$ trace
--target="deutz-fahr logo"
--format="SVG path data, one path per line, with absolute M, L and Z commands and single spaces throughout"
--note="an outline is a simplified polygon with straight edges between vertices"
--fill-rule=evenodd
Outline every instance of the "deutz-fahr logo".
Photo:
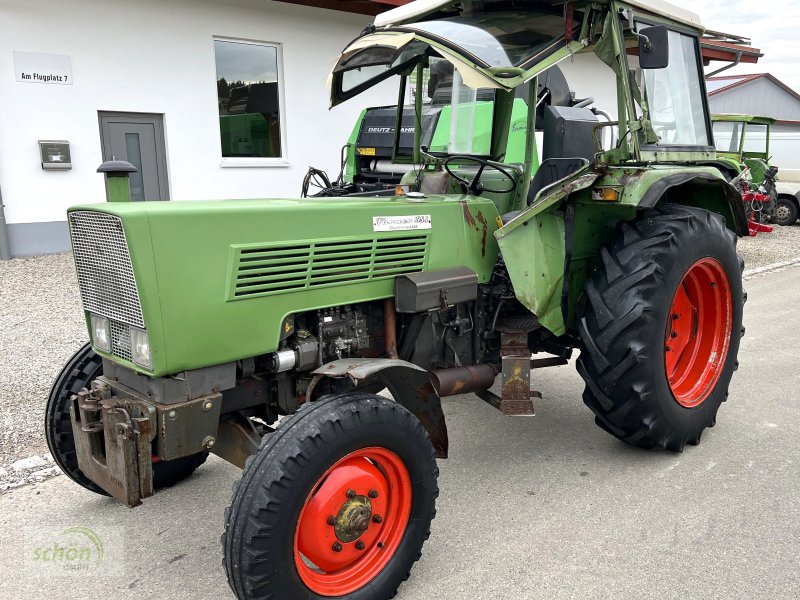
M 393 133 L 396 129 L 393 127 L 367 127 L 367 133 Z M 414 133 L 414 127 L 401 127 L 401 133 Z

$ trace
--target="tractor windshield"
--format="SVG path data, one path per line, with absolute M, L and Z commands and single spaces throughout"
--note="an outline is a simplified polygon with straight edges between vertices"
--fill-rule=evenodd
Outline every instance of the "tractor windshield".
M 563 14 L 529 10 L 525 11 L 488 11 L 466 14 L 455 17 L 412 24 L 403 27 L 421 32 L 435 40 L 445 40 L 451 45 L 455 46 L 463 53 L 490 67 L 519 67 L 553 51 L 559 46 L 556 42 L 565 36 L 565 23 Z
M 713 130 L 715 146 L 718 151 L 729 153 L 737 153 L 740 151 L 742 136 L 744 129 L 744 123 L 735 121 L 715 121 L 713 124 Z
M 433 154 L 465 154 L 483 156 L 489 156 L 491 143 L 494 90 L 485 88 L 472 89 L 465 84 L 459 72 L 445 59 L 432 57 L 429 62 L 429 67 L 423 71 L 423 89 L 412 91 L 412 96 L 418 93 L 422 94 L 422 104 L 442 113 L 439 119 L 443 124 L 449 122 L 449 127 L 438 127 L 431 136 L 428 149 Z
M 743 147 L 744 154 L 766 155 L 768 152 L 769 127 L 765 124 L 749 123 L 747 125 L 745 139 Z

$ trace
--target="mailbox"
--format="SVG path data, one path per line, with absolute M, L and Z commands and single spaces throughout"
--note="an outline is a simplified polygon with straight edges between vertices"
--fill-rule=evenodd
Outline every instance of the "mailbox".
M 70 146 L 68 141 L 39 140 L 41 163 L 43 170 L 68 170 L 72 167 L 71 163 Z

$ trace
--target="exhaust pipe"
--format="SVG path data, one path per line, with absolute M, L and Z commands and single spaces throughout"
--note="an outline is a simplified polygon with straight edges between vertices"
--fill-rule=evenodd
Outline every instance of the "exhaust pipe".
M 496 366 L 484 364 L 480 365 L 437 370 L 430 373 L 431 382 L 435 390 L 440 397 L 444 397 L 487 390 L 493 385 L 499 370 Z

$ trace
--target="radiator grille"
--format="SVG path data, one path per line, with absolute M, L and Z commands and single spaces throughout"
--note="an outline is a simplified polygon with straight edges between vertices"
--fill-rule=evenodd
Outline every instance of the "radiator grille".
M 126 239 L 121 220 L 116 216 L 90 211 L 77 211 L 69 214 L 70 232 L 81 297 L 85 309 L 115 321 L 145 328 L 141 306 Z
M 234 299 L 277 294 L 298 290 L 355 283 L 390 278 L 402 274 L 422 271 L 426 260 L 429 236 L 427 232 L 376 238 L 364 238 L 331 241 L 325 240 L 311 242 L 255 247 L 234 247 L 234 270 L 230 297 Z
M 130 331 L 130 326 L 113 320 L 109 321 L 111 337 L 111 350 L 113 355 L 127 360 L 132 362 Z

